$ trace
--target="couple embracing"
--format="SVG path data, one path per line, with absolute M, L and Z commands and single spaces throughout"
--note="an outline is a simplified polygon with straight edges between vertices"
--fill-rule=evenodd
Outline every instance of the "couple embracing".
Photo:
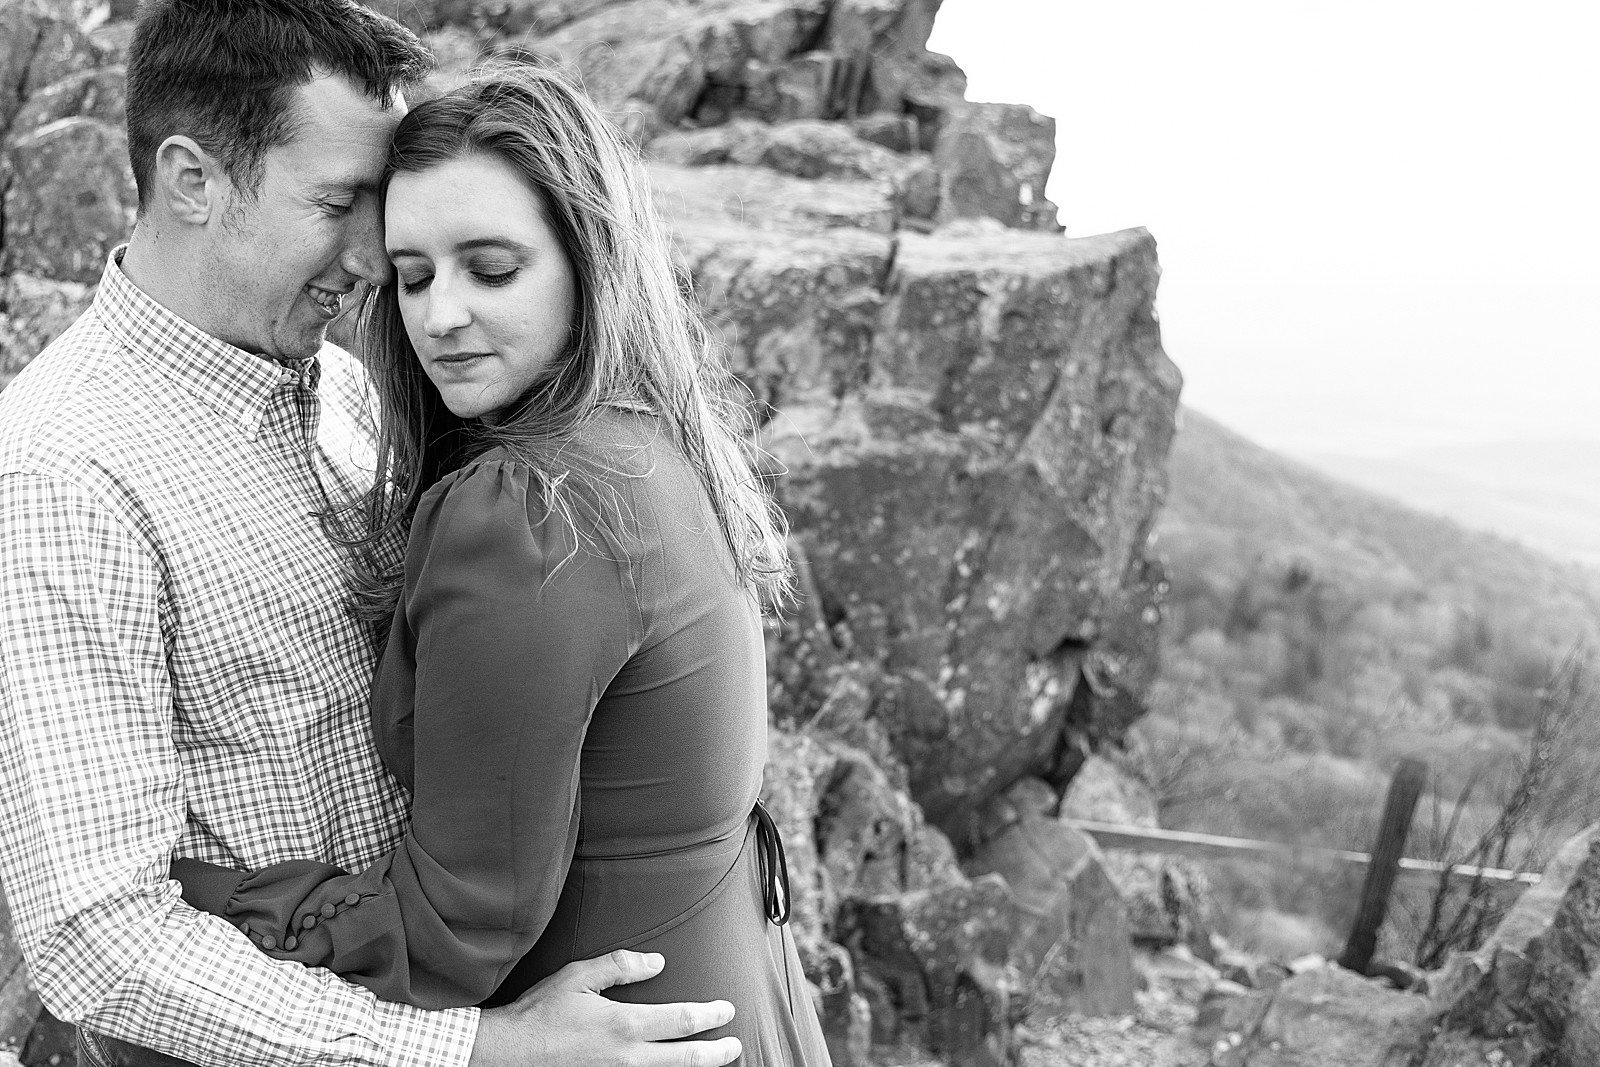
M 127 69 L 129 148 L 141 204 L 133 237 L 111 255 L 93 306 L 0 396 L 0 870 L 32 976 L 50 1010 L 78 1023 L 85 1067 L 181 1063 L 823 1065 L 829 1062 L 789 929 L 787 877 L 777 830 L 757 801 L 767 742 L 761 612 L 789 589 L 781 519 L 752 468 L 741 407 L 674 272 L 636 155 L 586 97 L 556 73 L 499 67 L 408 111 L 403 94 L 429 70 L 428 55 L 406 30 L 350 0 L 150 0 L 141 9 Z M 364 366 L 324 340 L 325 328 L 365 282 L 359 334 Z

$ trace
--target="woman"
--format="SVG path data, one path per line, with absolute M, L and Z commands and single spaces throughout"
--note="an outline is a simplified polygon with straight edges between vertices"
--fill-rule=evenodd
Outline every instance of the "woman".
M 784 596 L 789 577 L 779 518 L 756 478 L 737 429 L 740 417 L 696 315 L 679 287 L 636 158 L 589 100 L 554 73 L 521 68 L 494 72 L 410 112 L 396 131 L 385 184 L 386 241 L 397 276 L 369 309 L 367 346 L 382 399 L 378 488 L 358 509 L 356 607 L 391 622 L 372 694 L 373 733 L 388 767 L 413 790 L 411 828 L 398 847 L 361 873 L 300 861 L 242 873 L 182 859 L 172 866 L 191 902 L 229 918 L 272 956 L 331 968 L 387 998 L 430 1007 L 505 1002 L 566 963 L 623 947 L 664 953 L 664 974 L 607 995 L 656 1002 L 726 999 L 738 1008 L 732 1026 L 749 1065 L 829 1063 L 788 928 L 786 874 L 775 829 L 756 803 L 767 742 L 760 603 Z M 383 549 L 409 530 L 403 562 Z

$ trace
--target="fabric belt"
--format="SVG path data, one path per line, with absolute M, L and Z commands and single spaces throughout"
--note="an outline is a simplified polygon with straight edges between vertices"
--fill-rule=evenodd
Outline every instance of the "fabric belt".
M 785 854 L 779 830 L 762 803 L 758 800 L 752 810 L 757 822 L 756 832 L 760 875 L 765 913 L 770 922 L 779 926 L 786 925 L 790 917 L 790 888 Z

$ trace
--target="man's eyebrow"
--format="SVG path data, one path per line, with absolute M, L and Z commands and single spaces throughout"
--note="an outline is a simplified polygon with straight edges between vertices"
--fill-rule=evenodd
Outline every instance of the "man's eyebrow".
M 534 250 L 523 243 L 507 238 L 486 238 L 471 239 L 459 242 L 452 249 L 457 252 L 464 252 L 485 248 L 505 250 L 526 255 L 532 254 Z M 390 258 L 412 257 L 417 258 L 426 258 L 425 253 L 411 248 L 394 248 L 386 251 Z
M 337 195 L 377 189 L 378 183 L 358 176 L 345 176 L 337 178 L 325 179 L 311 183 L 310 190 L 315 195 Z

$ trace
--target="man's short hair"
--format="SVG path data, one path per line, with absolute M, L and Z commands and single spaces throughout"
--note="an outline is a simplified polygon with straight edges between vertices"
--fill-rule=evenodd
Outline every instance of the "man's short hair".
M 408 29 L 352 0 L 143 0 L 129 53 L 126 108 L 129 152 L 141 210 L 148 206 L 158 147 L 168 136 L 186 134 L 217 159 L 227 176 L 249 197 L 259 192 L 265 152 L 290 141 L 295 134 L 294 91 L 322 72 L 347 76 L 375 100 L 386 104 L 395 92 L 421 80 L 433 66 L 430 54 Z

